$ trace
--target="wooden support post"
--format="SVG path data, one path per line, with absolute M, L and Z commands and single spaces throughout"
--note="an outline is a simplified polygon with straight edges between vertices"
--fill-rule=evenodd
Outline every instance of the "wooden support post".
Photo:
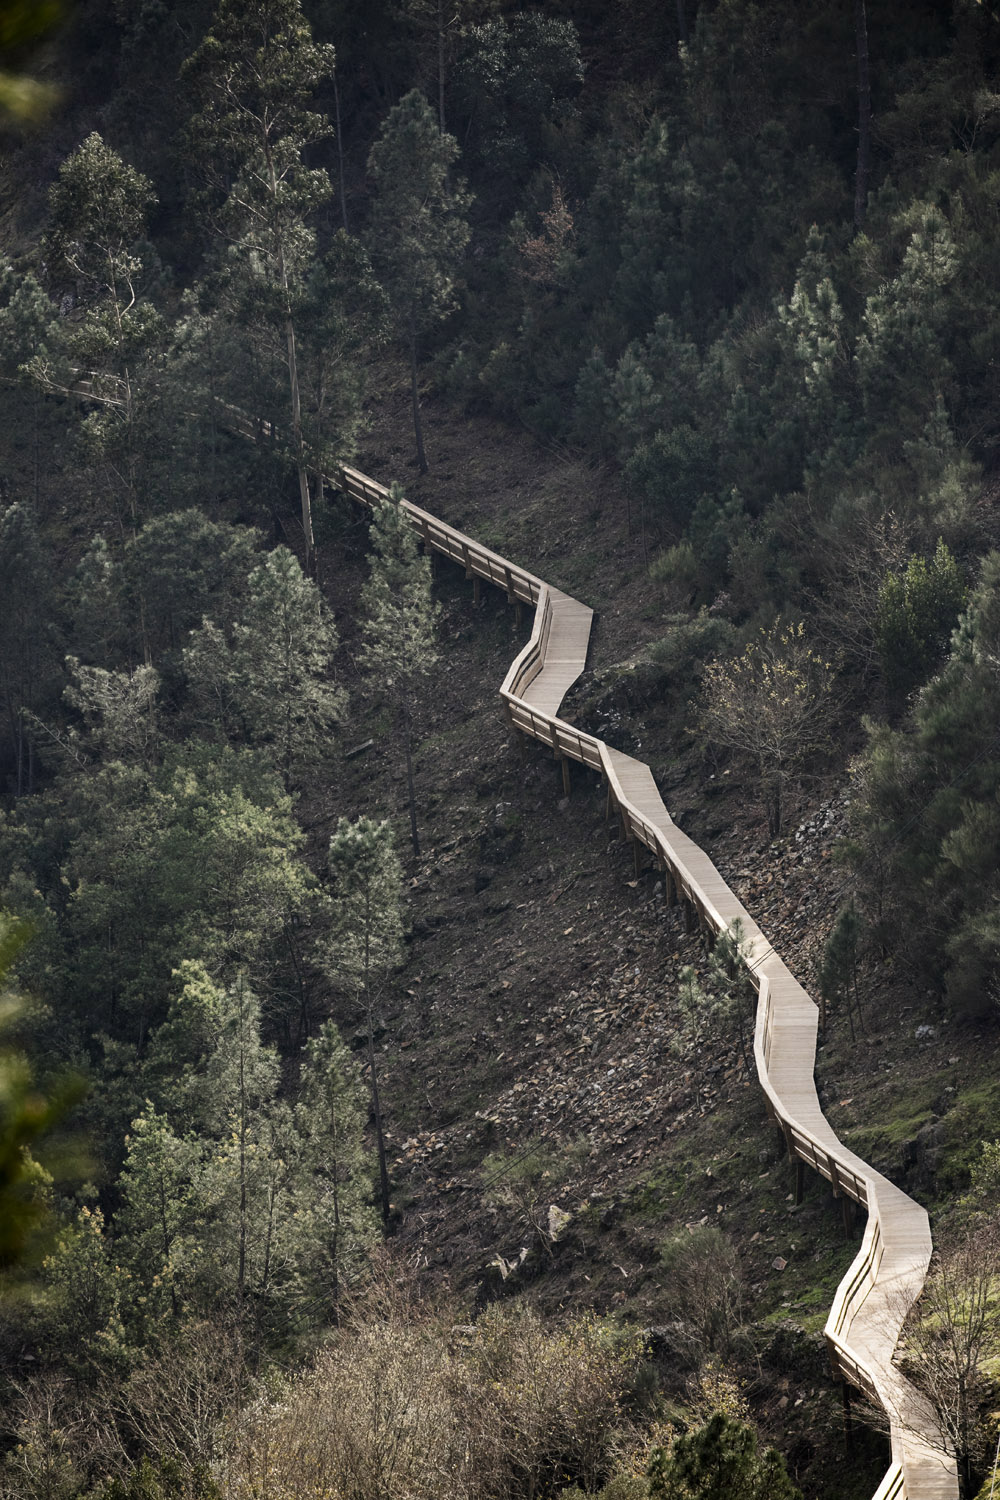
M 504 566 L 504 577 L 508 604 L 515 603 L 515 597 L 513 589 L 513 584 L 511 572 L 509 566 Z
M 678 894 L 677 883 L 669 866 L 667 866 L 664 873 L 665 889 L 665 898 L 667 907 L 675 907 L 678 903 Z
M 627 842 L 630 836 L 626 816 L 623 810 L 620 810 L 621 814 L 620 829 L 620 842 Z
M 848 1239 L 853 1236 L 854 1220 L 854 1202 L 852 1198 L 845 1193 L 842 1196 L 842 1213 L 845 1235 Z
M 613 793 L 609 782 L 607 786 L 605 820 L 606 824 L 610 819 L 615 805 Z
M 795 1193 L 795 1204 L 800 1205 L 803 1200 L 804 1191 L 805 1163 L 800 1157 L 796 1157 L 796 1164 Z
M 845 1452 L 851 1454 L 853 1447 L 853 1428 L 851 1406 L 851 1394 L 850 1387 L 846 1379 L 842 1379 L 841 1385 L 845 1448 Z
M 481 579 L 476 575 L 473 580 L 473 607 L 479 607 L 481 600 Z
M 695 909 L 691 901 L 685 896 L 683 900 L 685 933 L 690 934 L 695 930 L 697 923 Z
M 467 544 L 463 544 L 462 549 L 466 575 L 467 580 L 472 579 L 473 575 L 471 564 L 469 549 Z
M 568 798 L 571 794 L 570 767 L 569 757 L 564 754 L 561 757 L 562 777 L 564 796 Z

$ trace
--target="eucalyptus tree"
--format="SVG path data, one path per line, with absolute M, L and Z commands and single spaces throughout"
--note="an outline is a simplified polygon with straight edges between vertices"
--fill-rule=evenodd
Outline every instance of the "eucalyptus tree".
M 435 635 L 440 606 L 432 599 L 430 559 L 419 552 L 416 534 L 400 503 L 403 494 L 397 484 L 391 486 L 389 496 L 376 504 L 371 530 L 373 550 L 369 557 L 370 574 L 362 590 L 363 632 L 358 661 L 374 675 L 395 701 L 405 754 L 411 838 L 415 856 L 420 854 L 412 760 L 413 694 L 422 678 L 426 678 L 437 661 Z
M 393 830 L 388 822 L 362 817 L 353 823 L 342 817 L 329 844 L 329 869 L 333 884 L 334 903 L 330 937 L 322 953 L 325 967 L 333 979 L 349 992 L 365 1020 L 369 1076 L 377 1144 L 382 1219 L 389 1220 L 390 1204 L 386 1149 L 374 1038 L 375 1028 L 375 1006 L 381 989 L 402 957 L 402 871 L 394 846 Z
M 396 334 L 409 355 L 414 431 L 420 472 L 427 470 L 420 413 L 417 373 L 420 342 L 456 305 L 458 275 L 470 232 L 466 214 L 471 198 L 449 173 L 460 152 L 456 139 L 440 129 L 432 110 L 420 91 L 411 91 L 391 110 L 370 153 L 367 166 L 376 186 L 367 233 L 372 262 L 388 296 Z
M 206 187 L 196 202 L 213 234 L 227 250 L 218 262 L 235 312 L 247 323 L 265 323 L 279 330 L 284 347 L 290 417 L 292 458 L 298 478 L 306 561 L 311 566 L 314 545 L 308 468 L 304 443 L 296 321 L 297 303 L 304 279 L 315 258 L 315 236 L 308 218 L 332 193 L 327 171 L 304 164 L 304 151 L 332 134 L 326 120 L 309 106 L 310 96 L 334 72 L 334 48 L 314 42 L 298 0 L 220 0 L 210 30 L 183 69 L 198 104 L 186 135 L 189 160 L 202 175 Z

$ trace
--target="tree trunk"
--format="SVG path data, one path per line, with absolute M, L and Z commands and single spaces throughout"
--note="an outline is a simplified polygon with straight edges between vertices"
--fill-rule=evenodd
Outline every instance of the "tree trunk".
M 370 1072 L 370 1082 L 375 1123 L 379 1171 L 381 1206 L 381 1215 L 384 1225 L 388 1222 L 390 1211 L 390 1202 L 386 1150 L 376 1066 L 373 1031 L 374 1023 L 370 998 L 366 1004 L 368 1040 L 368 1056 Z
M 238 1240 L 237 1310 L 241 1324 L 244 1305 L 246 1270 L 247 1224 L 247 1096 L 245 1074 L 245 1037 L 243 1033 L 244 1020 L 241 1013 L 240 1021 L 241 1031 L 240 1039 L 239 1076 L 239 1194 L 240 1198 Z
M 338 156 L 339 182 L 339 194 L 342 224 L 345 233 L 349 231 L 347 214 L 343 148 L 338 83 L 335 69 L 332 76 L 335 113 L 335 127 Z
M 437 33 L 438 65 L 438 97 L 439 127 L 441 134 L 445 134 L 446 127 L 445 118 L 445 37 L 444 0 L 438 0 Z
M 305 573 L 312 574 L 314 543 L 310 492 L 303 452 L 300 390 L 298 374 L 296 346 L 286 263 L 283 244 L 279 237 L 277 246 L 278 266 L 285 307 L 285 333 L 292 413 L 293 443 L 299 485 L 304 541 Z M 268 163 L 272 195 L 276 202 L 278 195 L 277 181 L 273 161 L 268 157 Z
M 871 165 L 871 98 L 866 9 L 865 0 L 855 0 L 855 19 L 858 95 L 858 138 L 854 214 L 854 232 L 859 233 L 865 224 Z
M 415 857 L 419 857 L 420 853 L 419 837 L 417 824 L 412 754 L 412 724 L 408 701 L 404 700 L 402 712 L 407 785 L 412 847 Z
M 417 354 L 416 335 L 412 317 L 409 337 L 411 378 L 411 397 L 418 465 L 421 475 L 429 472 L 424 447 L 417 377 Z
M 288 364 L 291 393 L 293 428 L 293 438 L 300 495 L 305 554 L 305 570 L 307 574 L 312 574 L 314 562 L 314 543 L 311 502 L 308 476 L 303 459 L 300 388 L 299 388 L 294 328 L 290 314 L 286 314 L 285 327 Z

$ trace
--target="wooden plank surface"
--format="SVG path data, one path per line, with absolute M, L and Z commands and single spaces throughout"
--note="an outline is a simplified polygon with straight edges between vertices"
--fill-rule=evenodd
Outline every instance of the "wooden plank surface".
M 820 1109 L 814 1078 L 818 1010 L 707 856 L 671 819 L 647 765 L 577 731 L 557 717 L 563 696 L 584 671 L 592 621 L 591 609 L 405 501 L 416 527 L 433 548 L 537 607 L 532 637 L 510 668 L 501 690 L 513 723 L 541 742 L 588 765 L 599 764 L 630 832 L 658 854 L 681 890 L 718 934 L 738 919 L 742 925 L 748 968 L 760 990 L 754 1048 L 760 1082 L 793 1150 L 841 1190 L 867 1207 L 870 1221 L 860 1249 L 838 1290 L 825 1331 L 840 1372 L 879 1399 L 889 1418 L 893 1463 L 872 1500 L 958 1500 L 955 1461 L 947 1456 L 931 1407 L 892 1363 L 902 1321 L 922 1288 L 932 1248 L 926 1211 L 841 1143 Z M 386 490 L 357 471 L 344 469 L 338 480 L 346 491 L 367 504 Z

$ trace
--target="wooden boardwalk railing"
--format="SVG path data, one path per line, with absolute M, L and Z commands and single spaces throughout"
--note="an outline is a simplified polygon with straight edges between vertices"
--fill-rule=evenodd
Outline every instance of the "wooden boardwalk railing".
M 947 1455 L 933 1409 L 892 1363 L 905 1314 L 922 1290 L 932 1248 L 926 1211 L 839 1141 L 821 1112 L 814 1081 L 818 1011 L 708 858 L 671 820 L 648 767 L 557 717 L 563 697 L 585 668 L 593 611 L 407 501 L 401 502 L 426 546 L 462 564 L 468 576 L 487 580 L 506 590 L 508 599 L 533 604 L 536 613 L 530 639 L 510 667 L 500 690 L 510 726 L 550 747 L 563 764 L 564 779 L 572 760 L 602 773 L 628 839 L 649 850 L 663 873 L 668 901 L 683 903 L 689 929 L 700 924 L 711 941 L 740 921 L 747 968 L 758 990 L 754 1052 L 767 1110 L 783 1132 L 790 1155 L 816 1169 L 840 1195 L 867 1208 L 868 1222 L 859 1251 L 838 1289 L 824 1330 L 835 1371 L 883 1408 L 889 1422 L 893 1462 L 872 1500 L 956 1500 L 958 1489 L 955 1461 Z M 369 505 L 389 491 L 352 468 L 342 469 L 339 483 L 348 494 Z

